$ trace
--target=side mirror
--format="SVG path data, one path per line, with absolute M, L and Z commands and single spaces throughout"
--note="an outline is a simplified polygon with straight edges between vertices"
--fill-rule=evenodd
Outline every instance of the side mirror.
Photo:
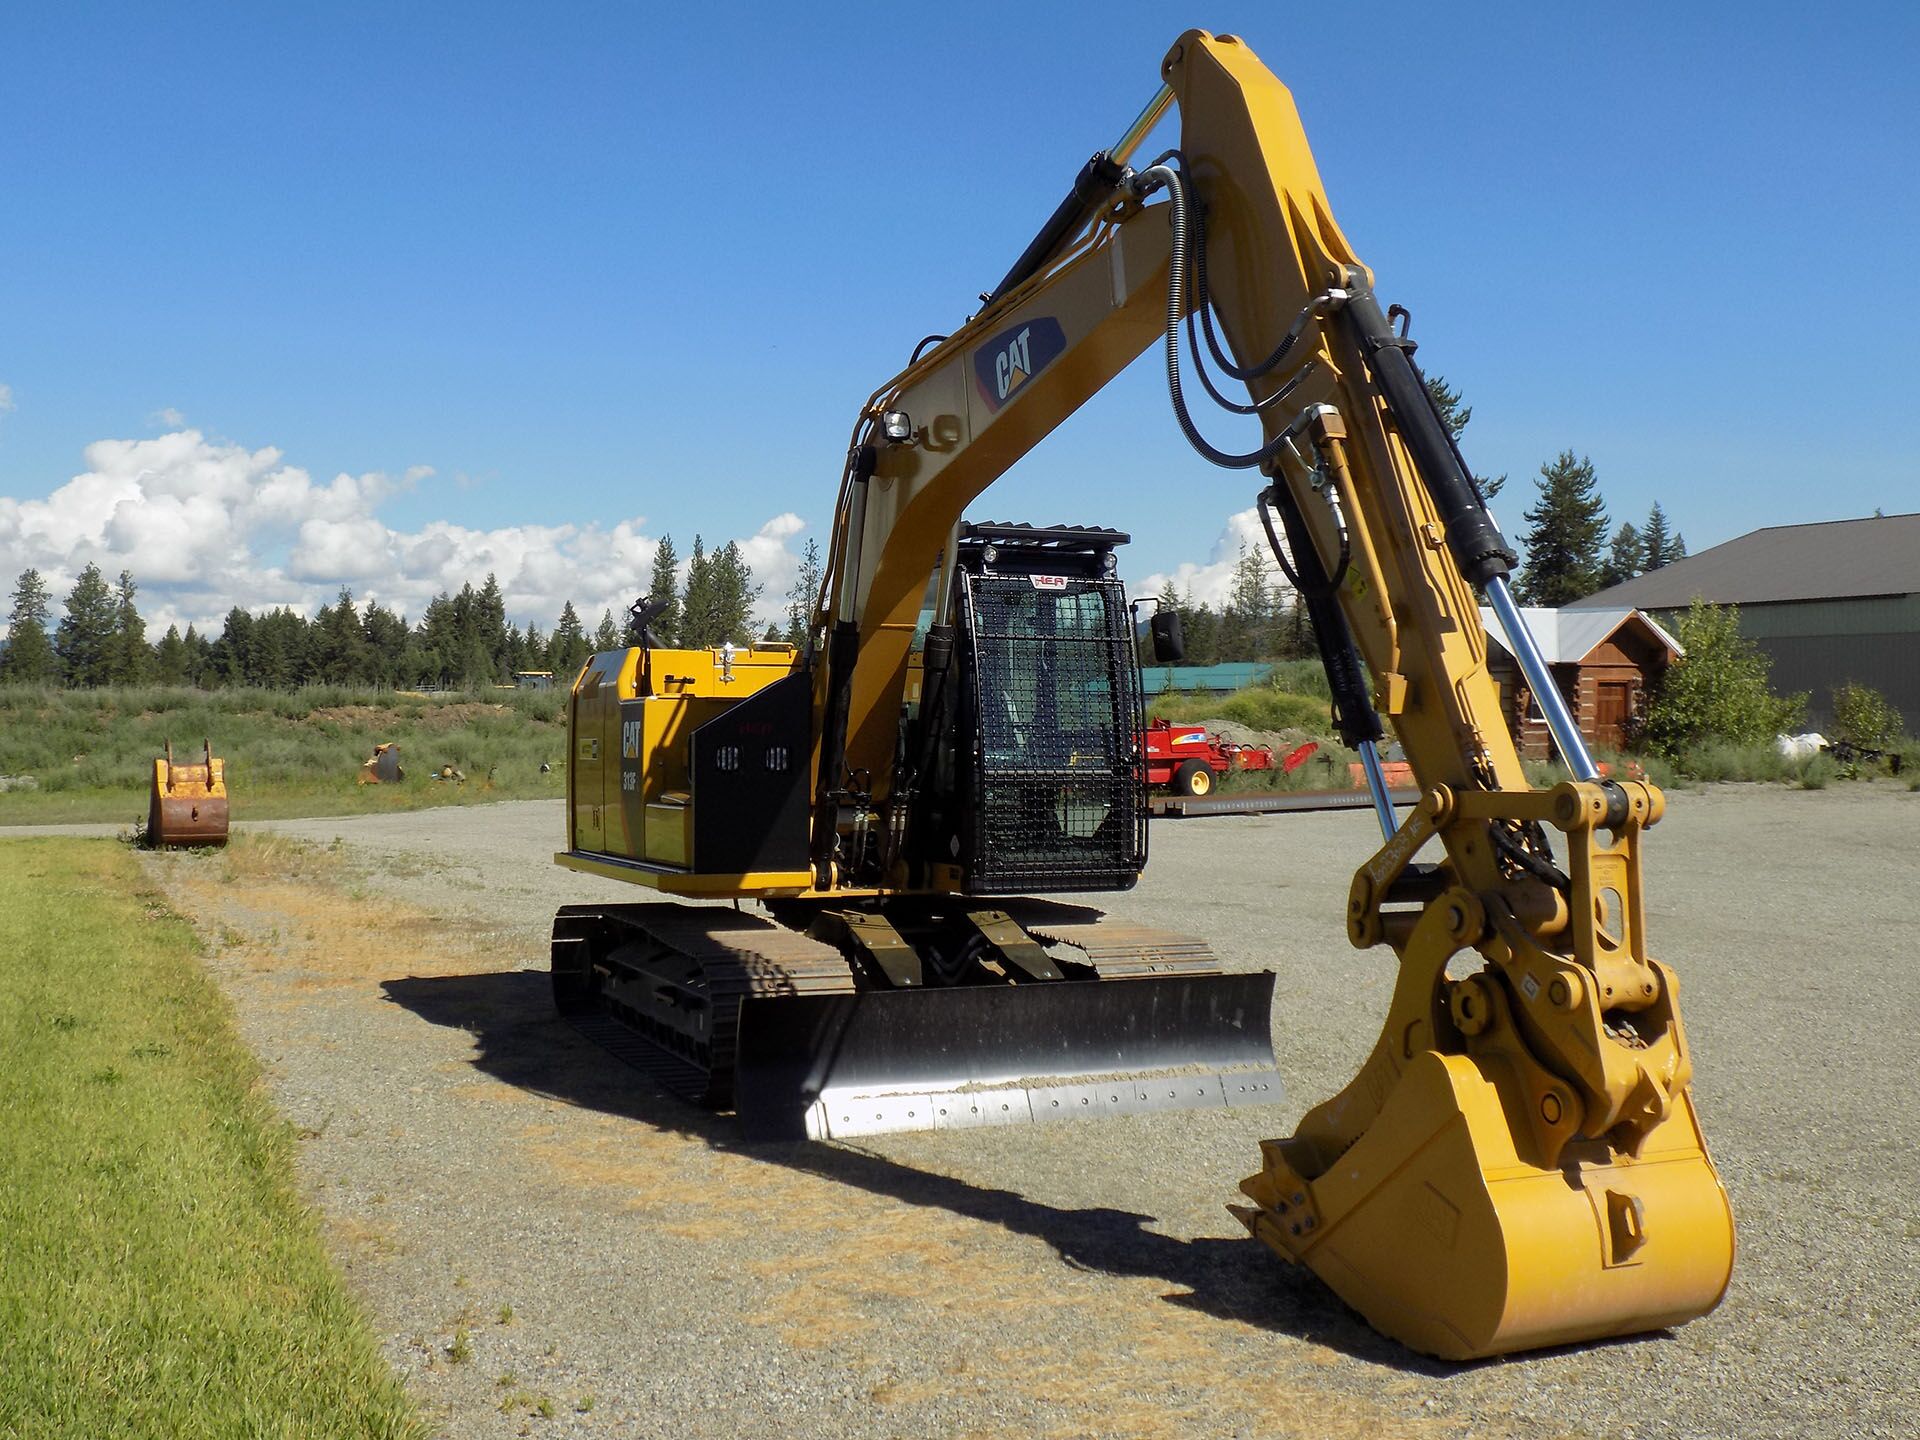
M 1154 613 L 1150 621 L 1150 628 L 1154 658 L 1159 663 L 1170 664 L 1184 661 L 1186 654 L 1181 619 L 1177 611 L 1161 608 Z

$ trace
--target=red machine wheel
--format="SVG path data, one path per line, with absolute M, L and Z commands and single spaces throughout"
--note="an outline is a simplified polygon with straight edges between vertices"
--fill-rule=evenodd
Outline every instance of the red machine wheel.
M 1214 775 L 1210 767 L 1203 761 L 1195 759 L 1184 762 L 1174 774 L 1171 787 L 1174 793 L 1185 796 L 1200 797 L 1210 794 L 1214 787 Z

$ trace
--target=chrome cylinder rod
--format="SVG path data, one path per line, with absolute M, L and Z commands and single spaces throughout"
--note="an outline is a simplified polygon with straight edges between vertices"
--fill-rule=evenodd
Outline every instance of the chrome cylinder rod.
M 1359 745 L 1362 765 L 1373 807 L 1381 827 L 1384 839 L 1391 840 L 1398 829 L 1397 818 L 1384 777 L 1383 768 L 1376 742 L 1364 739 Z
M 1163 85 L 1114 146 L 1107 151 L 1108 157 L 1117 165 L 1125 165 L 1172 104 L 1175 98 L 1171 86 Z
M 1551 734 L 1562 759 L 1577 780 L 1598 781 L 1599 772 L 1542 655 L 1513 598 L 1505 576 L 1497 576 L 1486 582 L 1486 595 L 1524 677 L 1547 722 Z

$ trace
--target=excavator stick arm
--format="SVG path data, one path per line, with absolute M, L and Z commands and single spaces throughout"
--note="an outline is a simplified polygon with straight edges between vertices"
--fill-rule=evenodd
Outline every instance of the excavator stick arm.
M 1169 53 L 1162 72 L 1181 109 L 1180 150 L 1141 179 L 1169 190 L 1173 244 L 1166 344 L 1172 401 L 1194 447 L 1216 463 L 1260 469 L 1295 538 L 1313 546 L 1305 576 L 1324 575 L 1370 676 L 1373 703 L 1396 733 L 1427 798 L 1356 876 L 1347 920 L 1354 944 L 1390 946 L 1401 966 L 1387 1022 L 1362 1072 L 1341 1094 L 1308 1112 L 1292 1140 L 1270 1142 L 1238 1215 L 1279 1254 L 1309 1265 L 1381 1330 L 1453 1359 L 1675 1324 L 1711 1309 L 1724 1293 L 1732 1262 L 1732 1217 L 1687 1094 L 1691 1068 L 1672 973 L 1647 953 L 1639 844 L 1665 803 L 1653 787 L 1599 780 L 1570 721 L 1555 732 L 1575 779 L 1544 792 L 1530 788 L 1502 713 L 1475 590 L 1508 612 L 1511 554 L 1427 393 L 1411 349 L 1374 296 L 1374 279 L 1335 222 L 1290 94 L 1241 41 L 1192 30 Z M 1179 317 L 1187 316 L 1188 359 L 1199 370 L 1207 357 L 1245 383 L 1263 443 L 1239 455 L 1208 442 L 1188 412 L 1180 382 Z M 1454 979 L 1448 964 L 1476 951 L 1483 968 Z M 1430 840 L 1444 851 L 1436 865 L 1414 863 Z M 1508 627 L 1517 653 L 1533 649 L 1521 625 Z M 1564 870 L 1547 843 L 1547 829 L 1561 832 Z

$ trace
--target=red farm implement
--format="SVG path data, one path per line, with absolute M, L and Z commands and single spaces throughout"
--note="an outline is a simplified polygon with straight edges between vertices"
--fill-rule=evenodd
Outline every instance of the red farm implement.
M 1279 760 L 1270 746 L 1238 744 L 1208 730 L 1203 725 L 1180 725 L 1155 717 L 1143 732 L 1141 746 L 1149 787 L 1163 788 L 1184 796 L 1204 796 L 1213 792 L 1218 778 L 1231 772 L 1271 770 L 1277 766 L 1289 774 L 1318 748 L 1313 744 L 1302 745 Z

